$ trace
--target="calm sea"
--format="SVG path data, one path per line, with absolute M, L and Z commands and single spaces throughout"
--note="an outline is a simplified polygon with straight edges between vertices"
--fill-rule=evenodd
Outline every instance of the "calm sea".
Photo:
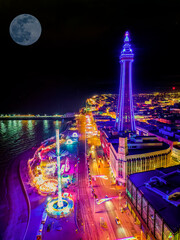
M 40 145 L 41 142 L 50 137 L 55 136 L 55 130 L 58 126 L 61 129 L 65 124 L 62 125 L 61 121 L 43 120 L 1 120 L 0 123 L 0 209 L 4 205 L 5 197 L 4 199 L 6 187 L 6 178 L 8 174 L 8 169 L 12 162 L 21 154 L 27 150 Z

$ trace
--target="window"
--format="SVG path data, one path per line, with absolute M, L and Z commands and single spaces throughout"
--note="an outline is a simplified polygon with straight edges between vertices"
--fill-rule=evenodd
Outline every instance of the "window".
M 168 225 L 164 224 L 164 239 L 167 240 L 173 240 L 174 238 L 174 237 L 170 230 L 167 226 Z
M 131 174 L 131 161 L 129 160 L 127 160 L 127 175 Z
M 142 158 L 141 162 L 142 160 L 142 171 L 145 171 L 145 158 Z
M 123 161 L 120 160 L 118 165 L 119 167 L 118 171 L 120 172 L 118 174 L 120 178 L 123 178 Z
M 127 183 L 127 193 L 130 199 L 132 197 L 131 194 L 131 188 L 132 184 L 130 180 L 128 178 Z
M 137 209 L 140 214 L 141 214 L 141 207 L 142 195 L 139 191 L 138 189 L 137 191 Z
M 153 208 L 149 205 L 149 210 L 148 221 L 148 225 L 152 233 L 154 233 L 154 227 L 155 213 Z
M 162 238 L 162 219 L 157 215 L 159 214 L 156 214 L 155 221 L 155 237 L 159 240 L 163 239 Z M 166 237 L 165 239 L 167 239 Z
M 132 202 L 136 208 L 136 188 L 133 184 L 132 186 Z
M 141 160 L 139 158 L 137 161 L 137 172 L 141 172 Z
M 145 198 L 143 196 L 142 200 L 143 198 L 142 203 L 142 217 L 147 224 L 147 202 Z
M 148 158 L 144 161 L 146 161 L 146 171 L 150 170 L 150 159 Z
M 134 158 L 131 162 L 132 166 L 132 173 L 135 173 L 136 171 L 136 160 Z

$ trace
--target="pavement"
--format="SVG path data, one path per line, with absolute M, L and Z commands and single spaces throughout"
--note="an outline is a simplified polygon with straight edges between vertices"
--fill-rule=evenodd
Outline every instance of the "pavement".
M 27 226 L 29 217 L 28 210 L 28 201 L 23 184 L 22 183 L 20 174 L 19 170 L 19 166 L 20 162 L 31 157 L 33 153 L 32 150 L 28 150 L 16 159 L 13 161 L 8 170 L 7 183 L 7 195 L 9 202 L 9 219 L 8 224 L 3 237 L 3 240 L 19 240 L 24 239 L 24 235 L 26 231 Z

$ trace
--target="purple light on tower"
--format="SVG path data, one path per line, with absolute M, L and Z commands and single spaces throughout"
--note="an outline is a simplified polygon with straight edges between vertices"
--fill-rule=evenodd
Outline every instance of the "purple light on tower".
M 129 32 L 126 32 L 124 41 L 123 50 L 121 51 L 120 58 L 119 56 L 121 66 L 120 83 L 119 93 L 117 109 L 116 120 L 115 126 L 119 132 L 135 132 L 136 129 L 134 115 L 133 103 L 132 90 L 132 64 L 134 57 L 134 55 L 131 48 L 129 36 Z

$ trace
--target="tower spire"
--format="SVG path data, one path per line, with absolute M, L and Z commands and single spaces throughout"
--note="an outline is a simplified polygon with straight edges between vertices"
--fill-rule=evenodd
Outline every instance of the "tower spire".
M 129 32 L 127 31 L 126 30 L 124 41 L 124 43 L 129 42 L 130 42 L 129 36 Z
M 134 112 L 133 106 L 132 87 L 132 63 L 134 59 L 134 55 L 131 48 L 130 41 L 129 33 L 127 30 L 125 34 L 123 49 L 122 50 L 119 58 L 121 66 L 120 82 L 119 93 L 118 103 L 117 110 L 115 127 L 116 127 L 118 131 L 123 132 L 134 132 L 136 129 L 135 125 Z

